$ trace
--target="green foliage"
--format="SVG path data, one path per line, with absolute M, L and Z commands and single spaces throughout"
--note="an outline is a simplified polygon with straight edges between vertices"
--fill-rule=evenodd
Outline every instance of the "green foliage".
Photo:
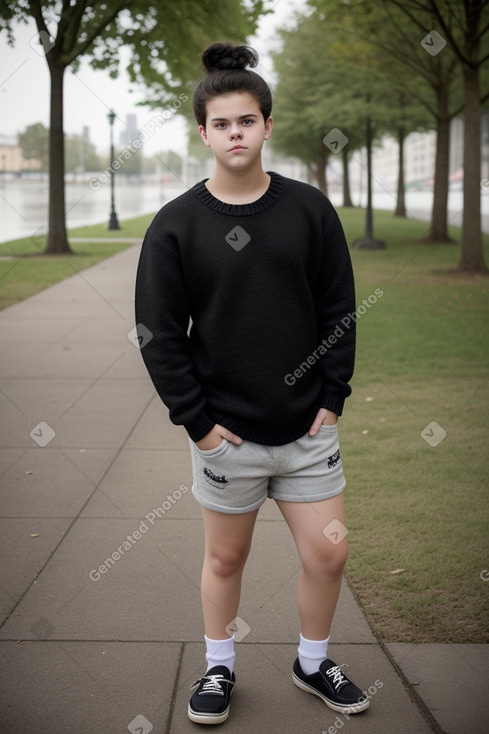
M 281 32 L 283 44 L 280 52 L 274 55 L 274 67 L 279 79 L 274 94 L 274 113 L 276 128 L 271 144 L 280 152 L 298 157 L 308 165 L 315 161 L 321 162 L 321 156 L 329 153 L 323 143 L 324 136 L 333 128 L 339 128 L 348 139 L 348 154 L 365 144 L 365 120 L 370 116 L 376 137 L 387 131 L 396 134 L 401 125 L 411 131 L 427 125 L 429 117 L 424 106 L 409 93 L 409 75 L 402 65 L 393 63 L 384 51 L 375 48 L 355 31 L 353 14 L 341 11 L 341 23 L 332 14 L 336 2 L 323 2 L 319 8 L 296 18 L 296 29 Z
M 48 139 L 49 131 L 42 123 L 36 123 L 26 127 L 25 131 L 17 136 L 24 160 L 34 160 L 40 162 L 40 171 L 48 171 L 49 151 L 49 143 Z
M 88 171 L 97 171 L 104 167 L 104 162 L 97 153 L 94 144 L 81 135 L 74 135 L 70 136 L 66 136 L 64 141 L 65 149 L 65 172 Z
M 430 55 L 421 44 L 421 40 L 434 28 L 427 18 L 424 23 L 415 24 L 394 2 L 388 3 L 375 0 L 353 0 L 347 5 L 341 0 L 310 0 L 310 3 L 337 33 L 346 34 L 354 48 L 357 40 L 369 47 L 369 57 L 373 56 L 383 82 L 378 99 L 384 98 L 386 112 L 383 116 L 387 131 L 392 132 L 402 126 L 407 132 L 435 127 L 439 112 L 438 96 L 441 88 L 446 90 L 449 117 L 455 116 L 462 108 L 461 76 L 457 69 L 457 59 L 453 49 L 447 48 L 437 55 Z
M 0 32 L 5 32 L 10 44 L 14 42 L 13 28 L 16 22 L 26 22 L 30 17 L 35 20 L 51 76 L 51 130 L 49 160 L 50 182 L 49 213 L 50 228 L 46 252 L 65 253 L 70 251 L 66 234 L 64 202 L 63 121 L 62 96 L 64 71 L 70 64 L 75 71 L 81 58 L 88 54 L 93 68 L 106 69 L 115 78 L 119 69 L 119 51 L 122 44 L 132 48 L 128 71 L 131 79 L 153 85 L 154 102 L 160 108 L 174 98 L 176 89 L 186 87 L 189 92 L 196 77 L 199 57 L 204 46 L 220 35 L 242 41 L 256 29 L 258 18 L 266 12 L 263 0 L 222 0 L 217 7 L 214 0 L 162 0 L 156 4 L 148 0 L 107 0 L 101 4 L 86 0 L 4 0 L 0 5 Z M 136 156 L 131 165 L 138 165 Z

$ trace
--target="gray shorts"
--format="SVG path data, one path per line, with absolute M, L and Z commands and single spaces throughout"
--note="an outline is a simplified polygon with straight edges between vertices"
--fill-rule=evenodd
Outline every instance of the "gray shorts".
M 345 486 L 345 482 L 339 448 L 337 425 L 331 426 L 321 425 L 317 435 L 311 436 L 307 433 L 296 441 L 280 446 L 268 446 L 246 441 L 237 446 L 223 438 L 221 445 L 209 450 L 201 450 L 190 440 L 193 475 L 192 492 L 200 504 L 209 509 L 225 513 L 246 513 L 258 508 L 269 498 L 294 502 L 313 502 L 329 498 L 341 492 Z

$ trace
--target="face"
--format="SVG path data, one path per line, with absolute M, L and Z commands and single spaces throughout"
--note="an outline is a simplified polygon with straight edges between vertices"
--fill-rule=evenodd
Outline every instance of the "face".
M 251 94 L 243 93 L 224 94 L 209 101 L 206 106 L 206 127 L 199 126 L 199 133 L 205 145 L 211 148 L 217 163 L 230 170 L 242 170 L 250 167 L 259 159 L 264 141 L 269 139 L 272 131 L 273 121 L 271 117 L 265 122 L 257 101 Z

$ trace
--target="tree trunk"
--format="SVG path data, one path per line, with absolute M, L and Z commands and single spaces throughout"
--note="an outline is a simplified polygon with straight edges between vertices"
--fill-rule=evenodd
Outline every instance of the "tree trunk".
M 375 239 L 373 235 L 373 214 L 372 191 L 372 151 L 374 135 L 373 135 L 370 116 L 366 117 L 366 139 L 367 161 L 367 200 L 365 226 L 365 230 L 363 238 L 354 242 L 353 246 L 358 249 L 385 249 L 386 245 L 383 241 Z
M 405 196 L 405 186 L 404 163 L 404 152 L 405 130 L 401 125 L 398 129 L 398 144 L 399 148 L 398 157 L 398 175 L 396 208 L 394 214 L 395 217 L 406 217 Z
M 481 227 L 481 186 L 480 182 L 481 168 L 481 111 L 479 81 L 479 66 L 465 66 L 464 73 L 465 102 L 464 145 L 464 200 L 461 251 L 461 256 L 458 268 L 458 272 L 477 273 L 488 273 L 484 258 Z
M 427 240 L 431 243 L 448 243 L 454 241 L 449 237 L 447 219 L 449 183 L 448 179 L 449 169 L 450 121 L 448 106 L 448 86 L 442 81 L 437 91 L 437 128 L 434 181 L 432 216 L 430 230 Z
M 343 176 L 343 207 L 353 207 L 353 203 L 351 197 L 350 189 L 349 166 L 347 147 L 346 145 L 342 150 Z
M 318 187 L 327 197 L 328 193 L 328 188 L 326 176 L 327 154 L 326 148 L 323 144 L 320 149 L 317 157 L 315 162 L 314 171 Z
M 48 238 L 46 250 L 47 254 L 71 253 L 66 232 L 65 209 L 64 160 L 63 102 L 63 84 L 65 67 L 58 63 L 55 59 L 48 61 L 51 81 L 50 125 L 49 138 L 49 195 L 48 218 Z

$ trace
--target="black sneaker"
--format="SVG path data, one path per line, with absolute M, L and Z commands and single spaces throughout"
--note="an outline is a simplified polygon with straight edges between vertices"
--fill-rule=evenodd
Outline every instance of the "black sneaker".
M 336 711 L 351 714 L 363 711 L 369 707 L 369 700 L 367 695 L 350 681 L 332 660 L 326 659 L 321 663 L 319 672 L 311 675 L 305 675 L 300 665 L 299 658 L 294 661 L 292 679 L 298 687 L 319 697 L 331 708 Z
M 231 675 L 228 668 L 224 666 L 216 666 L 206 672 L 204 676 L 193 684 L 191 688 L 194 692 L 190 700 L 188 708 L 188 717 L 194 722 L 204 724 L 218 724 L 223 722 L 228 718 L 230 707 L 230 700 L 236 681 L 234 671 Z

